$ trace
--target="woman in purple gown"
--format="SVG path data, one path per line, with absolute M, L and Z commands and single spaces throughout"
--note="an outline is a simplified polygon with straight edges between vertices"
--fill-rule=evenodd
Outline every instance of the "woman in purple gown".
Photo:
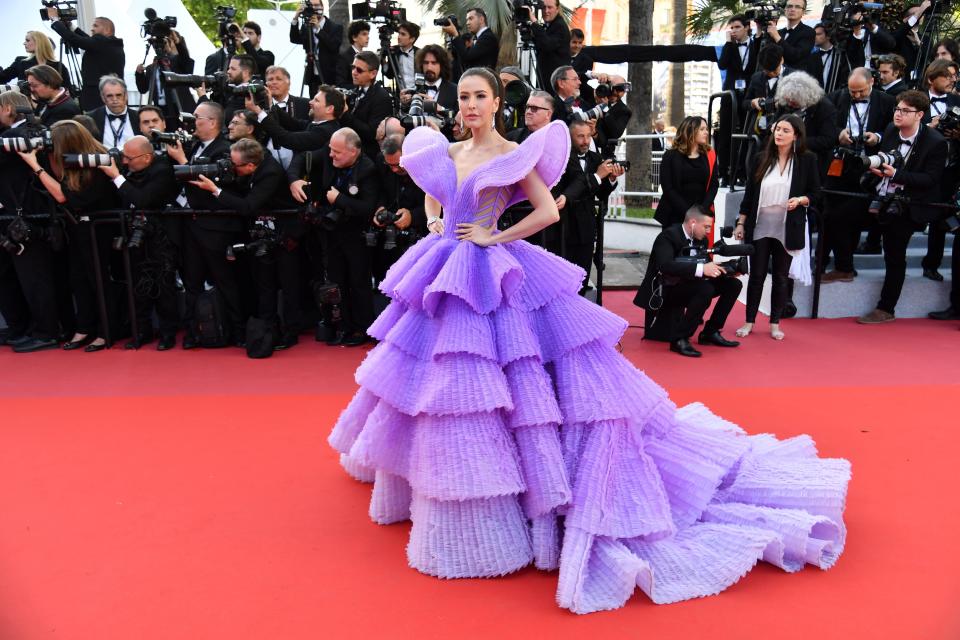
M 565 125 L 554 122 L 518 145 L 504 140 L 501 128 L 502 87 L 489 71 L 470 68 L 459 81 L 459 106 L 471 138 L 452 144 L 428 127 L 415 128 L 405 140 L 401 164 L 426 193 L 431 235 L 409 249 L 391 269 L 380 288 L 393 300 L 368 331 L 380 341 L 355 373 L 360 390 L 342 414 L 329 437 L 348 473 L 373 484 L 370 517 L 381 524 L 412 520 L 407 561 L 419 571 L 444 578 L 500 576 L 533 564 L 543 570 L 559 569 L 557 603 L 579 614 L 622 606 L 638 585 L 654 602 L 666 603 L 718 593 L 738 580 L 760 559 L 794 572 L 809 563 L 824 569 L 836 562 L 846 540 L 842 516 L 851 467 L 846 460 L 818 458 L 813 441 L 806 435 L 781 441 L 768 434 L 751 436 L 696 404 L 677 409 L 664 390 L 619 354 L 615 347 L 628 323 L 578 295 L 583 270 L 521 239 L 559 219 L 550 191 L 568 162 L 570 139 Z M 496 233 L 496 219 L 507 206 L 528 199 L 535 210 L 515 227 Z

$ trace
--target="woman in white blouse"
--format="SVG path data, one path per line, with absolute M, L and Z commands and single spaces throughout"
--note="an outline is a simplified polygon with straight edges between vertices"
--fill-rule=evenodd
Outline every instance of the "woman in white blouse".
M 806 245 L 806 214 L 812 198 L 820 189 L 819 172 L 816 155 L 806 149 L 806 139 L 803 122 L 796 115 L 788 114 L 778 119 L 763 151 L 748 174 L 748 180 L 735 231 L 735 238 L 754 244 L 756 253 L 750 260 L 750 273 L 747 290 L 746 323 L 736 332 L 739 337 L 747 337 L 753 330 L 770 259 L 773 263 L 770 321 L 771 338 L 782 341 L 784 334 L 780 327 L 780 318 L 788 296 L 788 281 L 793 252 L 801 251 Z

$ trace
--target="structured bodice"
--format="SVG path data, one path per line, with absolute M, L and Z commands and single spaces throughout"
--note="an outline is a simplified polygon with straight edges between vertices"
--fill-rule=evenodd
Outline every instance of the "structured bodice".
M 492 225 L 508 206 L 527 198 L 517 184 L 535 169 L 548 187 L 552 187 L 560 178 L 568 160 L 570 143 L 568 129 L 560 122 L 555 122 L 534 133 L 516 148 L 477 167 L 458 184 L 455 164 L 448 151 L 449 143 L 443 135 L 427 127 L 416 127 L 404 141 L 401 164 L 420 187 L 442 205 L 446 236 L 455 236 L 456 224 L 464 222 Z

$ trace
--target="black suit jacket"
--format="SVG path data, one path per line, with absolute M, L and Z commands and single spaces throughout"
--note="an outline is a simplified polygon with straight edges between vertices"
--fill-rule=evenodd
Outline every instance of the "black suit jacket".
M 122 39 L 100 35 L 89 36 L 80 29 L 70 30 L 64 22 L 58 20 L 51 23 L 51 28 L 58 33 L 65 42 L 84 51 L 81 67 L 82 100 L 87 108 L 95 108 L 89 97 L 92 92 L 94 98 L 99 100 L 99 81 L 102 76 L 112 74 L 120 78 L 124 77 L 125 56 Z
M 573 66 L 581 81 L 580 91 L 589 101 L 595 102 L 594 88 L 588 84 L 589 79 L 586 74 L 593 69 L 594 61 L 590 55 L 581 50 L 579 54 L 570 58 L 566 64 Z
M 331 84 L 337 83 L 337 64 L 340 50 L 344 37 L 344 31 L 343 26 L 326 17 L 323 27 L 319 31 L 315 40 L 315 47 L 317 62 L 322 78 L 314 78 L 313 65 L 307 64 L 306 82 L 311 87 L 322 83 Z M 311 46 L 310 42 L 313 32 L 310 28 L 301 29 L 300 21 L 293 21 L 290 28 L 289 37 L 291 43 L 302 45 L 305 52 L 309 52 Z
M 751 101 L 756 98 L 765 98 L 774 96 L 776 85 L 771 89 L 769 85 L 769 78 L 763 70 L 757 70 L 750 78 L 746 93 L 741 104 L 744 113 L 748 115 L 755 113 L 750 104 Z M 795 70 L 784 67 L 781 71 L 780 79 Z
M 21 81 L 26 80 L 26 70 L 38 64 L 35 56 L 28 57 L 22 56 L 18 56 L 10 66 L 4 69 L 0 70 L 0 83 L 6 83 L 16 80 Z M 70 86 L 71 80 L 66 68 L 60 61 L 48 61 L 46 64 L 57 71 L 65 81 L 65 86 Z
M 352 69 L 353 62 L 357 53 L 354 49 L 352 45 L 348 45 L 339 52 L 335 68 L 335 85 L 341 87 L 349 87 L 353 86 Z
M 456 84 L 441 79 L 437 94 L 435 98 L 438 104 L 442 106 L 448 111 L 452 113 L 457 113 L 459 106 L 458 97 Z
M 20 207 L 27 213 L 40 213 L 45 212 L 48 206 L 52 208 L 53 200 L 45 195 L 46 191 L 27 164 L 20 157 L 17 153 L 11 153 L 0 151 L 0 202 L 3 206 L 2 214 L 13 214 Z M 8 128 L 0 134 L 1 138 L 14 138 L 26 136 L 25 125 L 21 125 L 15 128 Z M 6 223 L 1 223 L 0 228 L 5 228 Z
M 96 124 L 100 132 L 100 142 L 103 143 L 106 137 L 107 126 L 106 122 L 107 114 L 106 106 L 102 106 L 86 113 L 86 115 L 92 118 Z M 138 135 L 141 133 L 139 123 L 139 114 L 138 110 L 128 107 L 127 111 L 129 119 L 134 135 Z M 110 140 L 112 143 L 112 134 Z
M 703 184 L 703 192 L 699 200 L 692 202 L 687 202 L 682 194 L 684 157 L 678 150 L 670 149 L 665 152 L 661 160 L 660 179 L 663 195 L 656 209 L 655 219 L 663 225 L 668 226 L 678 221 L 682 221 L 689 207 L 697 203 L 708 209 L 713 203 L 719 187 L 719 175 L 715 166 L 709 184 Z M 709 166 L 709 161 L 702 155 Z
M 161 71 L 170 71 L 181 74 L 193 74 L 195 62 L 184 49 L 182 54 L 170 57 L 170 69 L 161 69 Z M 150 90 L 156 67 L 156 60 L 145 67 L 143 72 L 135 72 L 135 81 L 138 91 L 143 95 L 142 99 L 146 101 L 146 95 Z M 188 87 L 178 87 L 174 89 L 167 89 L 166 93 L 174 92 L 180 104 L 180 110 L 192 113 L 196 106 L 196 101 Z M 167 101 L 166 114 L 172 116 L 179 116 L 178 110 L 173 100 L 167 94 Z
M 142 171 L 129 173 L 118 191 L 122 207 L 137 210 L 163 209 L 168 205 L 174 204 L 181 188 L 174 176 L 171 163 L 165 156 L 155 157 L 151 165 Z M 182 220 L 180 216 L 160 214 L 160 222 L 167 236 L 178 246 L 182 246 Z
M 281 109 L 275 102 L 272 110 L 308 125 L 312 121 L 312 117 L 309 99 L 297 96 L 289 95 L 287 99 L 285 108 Z
M 616 186 L 607 179 L 599 180 L 596 176 L 596 171 L 602 161 L 600 154 L 588 150 L 585 155 L 585 169 L 581 167 L 577 152 L 572 148 L 567 166 L 560 180 L 551 192 L 556 198 L 562 195 L 567 199 L 564 208 L 560 210 L 561 219 L 570 229 L 569 241 L 592 242 L 596 233 L 596 201 L 606 199 Z
M 235 232 L 243 227 L 242 223 L 233 218 L 222 216 L 205 216 L 201 214 L 192 219 L 186 221 L 188 226 L 192 225 L 204 230 L 220 232 Z M 226 138 L 218 137 L 205 148 L 200 156 L 193 156 L 193 150 L 199 142 L 195 142 L 187 156 L 190 164 L 210 163 L 223 158 L 229 158 L 230 152 L 230 143 Z M 191 185 L 186 185 L 186 194 L 189 206 L 193 209 L 211 210 L 225 208 L 219 204 L 218 199 L 212 194 Z M 219 246 L 219 242 L 215 242 L 210 246 Z
M 909 89 L 909 87 L 903 79 L 899 80 L 889 87 L 882 90 L 895 98 L 901 93 Z
M 890 53 L 896 50 L 897 46 L 897 42 L 893 35 L 882 26 L 878 26 L 877 32 L 875 33 L 865 30 L 865 35 L 863 40 L 858 39 L 851 36 L 848 41 L 848 47 L 852 50 L 855 48 L 859 50 L 859 58 L 865 61 L 865 50 L 868 42 L 870 43 L 871 55 L 876 55 Z
M 909 36 L 911 29 L 906 23 L 901 22 L 897 29 L 893 31 L 892 35 L 895 42 L 894 52 L 903 57 L 906 62 L 906 70 L 905 75 L 909 78 L 909 72 L 914 68 L 919 49 L 911 40 Z
M 870 94 L 865 130 L 882 136 L 887 125 L 892 122 L 894 109 L 897 101 L 891 96 L 875 87 Z M 848 119 L 853 119 L 851 112 L 851 98 L 848 90 L 844 89 L 830 94 L 829 98 L 836 108 L 836 125 L 840 131 L 848 127 Z M 868 153 L 873 153 L 877 147 L 867 146 Z
M 960 106 L 960 95 L 953 93 L 948 93 L 946 96 L 946 105 L 944 110 L 948 110 L 954 107 Z M 922 122 L 924 124 L 931 122 L 932 118 L 931 114 L 933 111 L 931 102 L 931 108 L 928 108 L 923 117 Z M 939 104 L 938 104 L 938 106 L 944 106 Z M 929 98 L 929 91 L 928 96 Z
M 717 63 L 719 69 L 725 71 L 725 75 L 722 87 L 724 91 L 730 90 L 734 92 L 738 80 L 744 81 L 744 87 L 739 94 L 743 95 L 752 75 L 757 71 L 757 56 L 760 46 L 760 40 L 752 37 L 748 42 L 748 54 L 746 67 L 744 67 L 740 54 L 740 48 L 736 42 L 728 42 L 724 44 Z
M 362 153 L 346 178 L 346 188 L 339 189 L 340 193 L 332 206 L 344 212 L 335 229 L 336 233 L 354 234 L 361 233 L 369 226 L 378 203 L 380 186 L 378 172 L 373 160 Z M 331 186 L 335 186 L 338 174 L 344 171 L 335 168 L 329 156 L 328 147 L 309 153 L 313 156 L 312 169 L 308 176 L 311 183 L 311 199 L 324 207 L 328 205 L 326 194 Z M 288 170 L 288 178 L 295 175 L 298 180 L 305 175 L 304 167 L 305 153 L 295 158 Z M 356 185 L 357 194 L 351 195 L 349 185 Z
M 691 261 L 677 261 L 681 255 L 690 256 L 692 251 L 681 224 L 674 224 L 663 230 L 656 238 L 653 245 L 645 276 L 634 299 L 634 304 L 648 310 L 654 282 L 658 276 L 662 276 L 665 281 L 677 282 L 696 278 L 696 264 Z M 706 241 L 694 241 L 694 247 L 699 251 L 705 250 L 707 245 Z
M 393 114 L 393 105 L 390 93 L 380 83 L 375 83 L 369 88 L 365 97 L 357 102 L 353 110 L 343 114 L 340 120 L 342 125 L 354 129 L 360 137 L 363 143 L 363 151 L 372 159 L 378 155 L 379 149 L 375 136 L 377 127 L 383 119 Z
M 496 70 L 500 47 L 498 38 L 488 27 L 479 37 L 475 38 L 472 47 L 467 48 L 462 36 L 455 37 L 452 42 L 454 53 L 463 70 L 473 67 L 480 66 L 486 67 L 492 70 Z
M 304 125 L 303 121 L 290 118 L 286 113 L 272 111 L 260 124 L 261 129 L 268 138 L 272 140 L 278 145 L 296 152 L 311 151 L 327 145 L 331 136 L 340 126 L 339 122 L 335 120 L 320 122 L 311 122 Z
M 38 103 L 36 112 L 43 124 L 48 127 L 55 123 L 60 121 L 70 119 L 74 116 L 82 113 L 78 101 L 68 95 L 67 91 L 65 99 L 47 106 L 43 103 Z
M 221 47 L 211 54 L 207 56 L 205 60 L 204 75 L 212 75 L 219 71 L 225 71 L 226 68 L 229 61 L 225 50 Z
M 541 87 L 550 87 L 550 76 L 556 68 L 569 63 L 570 57 L 569 43 L 570 35 L 568 26 L 559 14 L 553 21 L 544 26 L 534 23 L 531 28 L 537 53 L 537 62 Z
M 278 161 L 272 155 L 266 154 L 251 176 L 238 178 L 231 184 L 224 186 L 217 200 L 218 208 L 234 210 L 245 218 L 254 218 L 265 214 L 271 210 L 271 202 L 279 188 L 286 185 L 284 172 Z M 230 219 L 231 223 L 237 223 L 239 230 L 249 226 L 249 221 Z M 210 218 L 205 219 L 201 216 L 197 219 L 201 226 Z
M 851 71 L 855 68 L 864 66 L 863 52 L 862 47 L 851 47 L 846 53 L 846 57 L 840 54 L 836 46 L 830 56 L 833 65 L 839 65 L 835 75 L 836 79 L 832 88 L 824 87 L 829 91 L 840 90 L 845 87 Z M 817 49 L 807 57 L 805 71 L 815 78 L 821 86 L 824 86 L 823 77 L 824 67 L 822 53 Z M 833 67 L 830 72 L 834 76 Z
M 785 65 L 801 69 L 814 46 L 815 36 L 815 30 L 801 22 L 792 31 L 787 38 L 787 27 L 778 30 L 782 40 L 778 43 L 783 49 Z
M 947 141 L 941 134 L 931 127 L 922 124 L 905 164 L 892 178 L 890 182 L 904 186 L 902 193 L 910 199 L 909 214 L 914 223 L 923 224 L 943 218 L 942 210 L 924 205 L 939 200 L 940 191 L 939 187 L 947 156 Z M 889 151 L 899 146 L 900 140 L 898 129 L 891 123 L 885 131 L 880 147 L 880 151 Z
M 270 51 L 262 49 L 256 49 L 249 40 L 242 42 L 245 53 L 250 56 L 256 61 L 257 68 L 256 75 L 265 76 L 267 68 L 274 65 L 275 59 L 274 54 Z
M 820 170 L 817 156 L 809 151 L 795 159 L 793 169 L 789 197 L 807 196 L 812 202 L 817 198 L 820 190 Z M 744 233 L 746 242 L 751 242 L 756 224 L 761 182 L 755 178 L 756 170 L 760 159 L 759 154 L 751 164 L 747 177 L 747 183 L 739 213 L 746 216 Z M 785 244 L 787 250 L 797 250 L 802 248 L 806 240 L 805 228 L 807 208 L 799 207 L 786 213 Z
M 607 112 L 598 122 L 598 128 L 607 140 L 618 140 L 624 132 L 633 113 L 621 99 L 610 105 Z

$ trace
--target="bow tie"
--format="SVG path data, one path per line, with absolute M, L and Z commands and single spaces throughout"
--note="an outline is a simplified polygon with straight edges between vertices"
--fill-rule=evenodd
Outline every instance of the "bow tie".
M 742 43 L 737 43 L 737 46 L 740 47 L 747 47 L 749 43 L 745 42 L 740 42 Z
M 586 154 L 578 154 L 577 157 L 580 160 L 585 160 L 586 158 Z
M 832 48 L 828 50 L 819 49 L 819 53 L 823 56 L 827 56 L 833 53 L 833 49 Z
M 930 98 L 930 102 L 941 102 L 946 103 L 947 101 L 947 96 L 943 95 L 945 96 L 933 97 Z
M 903 145 L 908 146 L 912 146 L 912 141 L 910 140 L 905 140 L 901 138 L 900 140 L 900 144 Z
M 852 100 L 852 104 L 856 105 L 857 104 L 868 104 L 870 100 L 866 99 L 859 99 L 855 100 Z
M 126 118 L 127 117 L 127 113 L 125 112 L 121 114 L 117 114 L 109 113 L 107 114 L 110 119 L 113 120 L 122 120 Z

